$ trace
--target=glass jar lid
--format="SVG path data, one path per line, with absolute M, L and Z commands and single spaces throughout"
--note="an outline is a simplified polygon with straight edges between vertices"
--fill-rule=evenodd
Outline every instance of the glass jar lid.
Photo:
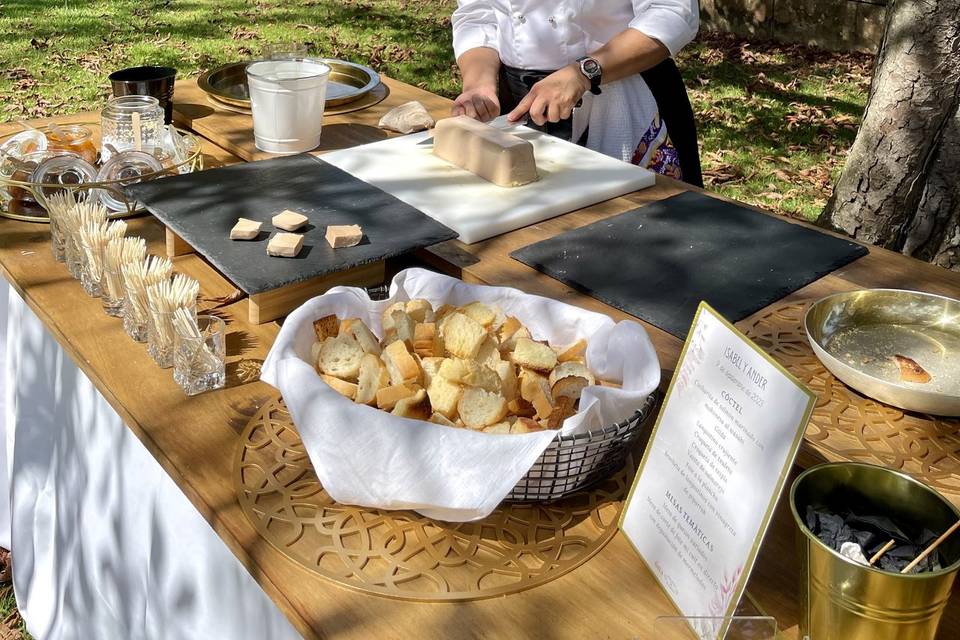
M 47 137 L 40 131 L 35 129 L 31 129 L 17 134 L 10 138 L 0 146 L 0 161 L 10 158 L 22 158 L 32 153 L 46 151 L 48 144 Z
M 65 188 L 77 187 L 83 184 L 95 181 L 98 175 L 97 169 L 91 164 L 74 153 L 61 153 L 45 160 L 36 167 L 30 179 L 34 184 L 43 185 L 41 189 L 44 196 L 48 196 Z
M 144 152 L 132 150 L 128 150 L 119 153 L 110 158 L 101 168 L 97 177 L 97 182 L 119 182 L 115 186 L 101 190 L 100 198 L 104 205 L 112 211 L 123 211 L 127 209 L 127 204 L 122 194 L 122 186 L 140 182 L 144 176 L 154 174 L 163 170 L 161 163 L 153 156 Z

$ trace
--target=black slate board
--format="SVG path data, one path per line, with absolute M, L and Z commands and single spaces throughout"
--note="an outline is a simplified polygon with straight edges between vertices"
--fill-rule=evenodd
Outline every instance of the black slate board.
M 131 185 L 125 190 L 211 263 L 226 277 L 247 294 L 255 294 L 395 256 L 456 237 L 456 233 L 391 195 L 311 155 L 302 155 L 245 163 Z M 272 226 L 271 217 L 286 209 L 302 213 L 311 220 L 304 231 L 304 246 L 296 258 L 269 257 L 265 251 L 269 237 L 280 231 Z M 365 236 L 359 246 L 333 250 L 325 240 L 326 225 L 360 224 Z M 240 216 L 264 223 L 259 238 L 251 241 L 231 241 L 228 234 Z
M 687 192 L 516 250 L 510 256 L 564 283 L 684 339 L 700 300 L 705 300 L 725 317 L 734 323 L 867 253 L 863 246 L 695 192 Z

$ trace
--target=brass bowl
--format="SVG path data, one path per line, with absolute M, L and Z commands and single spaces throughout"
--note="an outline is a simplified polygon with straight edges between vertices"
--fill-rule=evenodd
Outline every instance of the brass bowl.
M 331 73 L 328 81 L 325 107 L 329 109 L 359 100 L 380 84 L 380 77 L 375 71 L 362 65 L 339 59 L 320 58 L 316 60 L 331 66 Z M 199 87 L 218 102 L 249 112 L 251 108 L 245 68 L 253 61 L 245 61 L 228 64 L 204 73 L 198 80 Z
M 871 398 L 905 410 L 942 416 L 960 416 L 960 301 L 927 293 L 888 289 L 873 289 L 834 294 L 814 303 L 805 315 L 804 326 L 812 349 L 827 369 L 848 386 Z M 899 367 L 894 359 L 896 355 L 910 357 L 931 375 L 929 383 L 902 381 Z

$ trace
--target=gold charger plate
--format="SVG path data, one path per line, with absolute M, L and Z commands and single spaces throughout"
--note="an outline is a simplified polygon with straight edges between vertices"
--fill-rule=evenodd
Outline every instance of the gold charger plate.
M 370 68 L 344 60 L 322 58 L 318 60 L 330 66 L 331 72 L 327 87 L 326 102 L 326 109 L 343 106 L 363 98 L 381 83 L 379 75 Z M 198 80 L 198 86 L 217 102 L 250 112 L 250 102 L 246 74 L 246 69 L 251 61 L 231 63 L 204 73 Z
M 609 479 L 552 503 L 502 503 L 490 516 L 478 522 L 452 523 L 433 520 L 411 511 L 390 511 L 340 504 L 331 499 L 320 483 L 283 401 L 279 397 L 269 400 L 245 428 L 239 440 L 234 468 L 237 496 L 243 512 L 265 540 L 290 559 L 310 571 L 347 588 L 401 600 L 436 602 L 466 601 L 506 595 L 542 585 L 578 567 L 596 554 L 615 535 L 620 511 L 635 470 L 631 461 Z
M 812 348 L 827 369 L 846 384 L 872 398 L 905 410 L 947 416 L 960 416 L 960 301 L 927 293 L 889 289 L 872 289 L 835 294 L 813 303 L 805 317 L 804 326 Z M 908 357 L 921 366 L 927 375 L 927 381 L 912 381 L 902 377 L 896 356 Z

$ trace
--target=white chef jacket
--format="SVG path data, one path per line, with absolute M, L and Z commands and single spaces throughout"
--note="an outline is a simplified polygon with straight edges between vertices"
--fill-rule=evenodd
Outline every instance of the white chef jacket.
M 674 55 L 695 37 L 699 26 L 698 0 L 561 0 L 555 1 L 460 0 L 452 18 L 454 52 L 457 58 L 470 48 L 485 47 L 497 50 L 503 63 L 516 68 L 550 71 L 560 68 L 600 48 L 614 36 L 628 28 L 633 28 L 659 41 Z

